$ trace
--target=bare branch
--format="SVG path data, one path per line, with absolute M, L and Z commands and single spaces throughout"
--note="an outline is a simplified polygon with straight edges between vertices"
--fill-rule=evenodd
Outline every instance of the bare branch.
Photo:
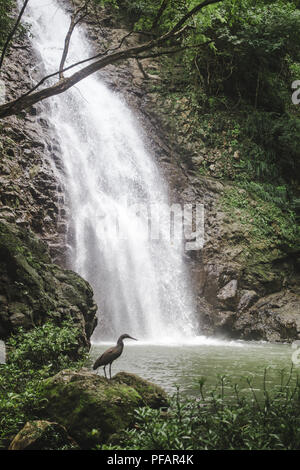
M 99 53 L 91 57 L 82 60 L 72 64 L 72 65 L 68 66 L 61 70 L 59 70 L 48 75 L 43 77 L 37 84 L 22 95 L 14 101 L 14 105 L 15 104 L 19 101 L 25 97 L 29 95 L 39 88 L 44 82 L 60 74 L 61 71 L 63 73 L 73 68 L 95 59 L 102 57 L 106 55 L 110 52 L 116 51 L 116 50 L 120 49 L 126 39 L 127 38 L 134 32 L 132 31 L 128 33 L 120 40 L 120 41 L 119 45 L 114 48 L 110 49 L 108 49 L 104 52 L 103 53 Z
M 16 31 L 18 27 L 22 17 L 27 5 L 29 0 L 25 0 L 21 10 L 16 21 L 14 26 L 12 30 L 9 34 L 4 45 L 1 55 L 0 60 L 0 69 L 1 69 L 9 44 L 14 36 Z
M 149 78 L 149 74 L 146 73 L 143 67 L 138 58 L 136 58 L 137 66 L 138 64 L 139 69 L 141 72 L 144 78 L 144 79 L 148 79 Z
M 70 42 L 72 34 L 77 24 L 82 21 L 87 14 L 87 9 L 89 1 L 89 0 L 84 3 L 84 5 L 80 7 L 72 14 L 71 19 L 70 25 L 67 33 L 65 39 L 63 52 L 59 68 L 59 79 L 63 78 L 63 70 L 65 62 L 66 61 L 69 49 Z M 81 15 L 79 14 L 83 11 L 85 12 Z
M 183 25 L 192 15 L 198 12 L 207 5 L 220 2 L 224 0 L 206 0 L 192 10 L 179 20 L 177 24 L 170 31 L 159 37 L 141 45 L 118 50 L 122 45 L 124 41 L 131 33 L 127 34 L 116 48 L 112 49 L 110 54 L 106 51 L 95 56 L 98 60 L 84 67 L 67 78 L 62 77 L 57 83 L 49 87 L 34 93 L 32 90 L 10 102 L 0 105 L 0 118 L 15 114 L 26 108 L 35 104 L 49 97 L 62 93 L 70 88 L 83 79 L 100 70 L 110 64 L 117 63 L 126 59 L 132 58 L 143 59 L 147 57 L 156 57 L 163 54 L 170 53 L 174 53 L 185 48 L 168 50 L 168 52 L 163 51 L 146 56 L 141 54 L 145 52 L 164 45 L 171 39 L 176 39 L 180 38 L 189 25 Z M 44 78 L 33 88 L 35 89 L 47 79 L 61 73 L 59 71 Z M 91 58 L 85 60 L 61 70 L 63 72 L 81 63 L 92 60 Z
M 188 49 L 197 49 L 208 44 L 212 43 L 214 41 L 210 41 L 204 42 L 202 43 L 184 46 L 167 50 L 162 50 L 151 54 L 143 55 L 138 55 L 136 59 L 137 59 L 137 61 L 150 58 L 156 58 L 164 55 L 168 55 L 176 53 L 181 52 Z

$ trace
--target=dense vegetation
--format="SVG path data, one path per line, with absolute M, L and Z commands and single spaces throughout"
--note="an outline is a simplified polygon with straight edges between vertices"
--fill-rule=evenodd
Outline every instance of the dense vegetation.
M 6 448 L 14 436 L 23 427 L 27 420 L 38 419 L 43 407 L 43 402 L 39 393 L 39 386 L 42 380 L 52 376 L 63 368 L 76 369 L 81 367 L 86 358 L 84 351 L 78 358 L 78 336 L 80 332 L 71 321 L 66 321 L 59 326 L 49 322 L 44 325 L 25 332 L 21 327 L 17 334 L 10 337 L 6 344 L 8 353 L 7 364 L 0 364 L 0 448 Z
M 278 385 L 270 391 L 267 386 L 268 380 L 266 369 L 260 395 L 252 388 L 251 379 L 244 378 L 247 383 L 241 387 L 222 376 L 213 388 L 206 389 L 204 378 L 199 379 L 199 398 L 188 399 L 177 392 L 172 399 L 169 410 L 154 410 L 149 407 L 141 408 L 135 412 L 135 427 L 111 436 L 110 444 L 98 445 L 96 449 L 121 449 L 130 450 L 149 449 L 153 450 L 178 449 L 184 450 L 197 449 L 299 449 L 300 435 L 300 384 L 296 375 L 292 369 L 288 373 L 283 370 Z M 65 368 L 76 369 L 81 368 L 86 358 L 85 354 L 74 362 L 73 358 L 77 343 L 78 330 L 68 321 L 60 327 L 50 323 L 26 332 L 22 329 L 8 341 L 8 363 L 0 365 L 0 449 L 7 448 L 10 442 L 28 420 L 40 419 L 45 405 L 40 389 L 40 382 Z
M 120 443 L 103 446 L 103 449 L 187 450 L 233 450 L 300 449 L 300 385 L 291 372 L 285 378 L 285 373 L 281 370 L 281 384 L 276 390 L 268 391 L 266 384 L 267 371 L 265 371 L 264 383 L 262 384 L 263 396 L 259 397 L 252 387 L 251 380 L 247 378 L 248 386 L 247 396 L 240 392 L 239 387 L 232 383 L 231 396 L 227 397 L 224 392 L 227 379 L 222 376 L 214 389 L 206 394 L 204 378 L 199 381 L 200 388 L 199 399 L 183 399 L 178 392 L 173 398 L 170 409 L 166 412 L 151 409 L 146 407 L 136 412 L 136 427 L 121 434 L 117 437 Z

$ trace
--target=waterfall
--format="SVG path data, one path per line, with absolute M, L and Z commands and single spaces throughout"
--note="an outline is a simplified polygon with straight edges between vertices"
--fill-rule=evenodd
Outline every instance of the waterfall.
M 167 187 L 153 158 L 146 149 L 138 122 L 120 94 L 110 90 L 98 73 L 87 78 L 63 94 L 49 99 L 43 109 L 59 140 L 64 171 L 60 174 L 66 193 L 66 199 L 71 215 L 69 219 L 70 267 L 91 283 L 99 309 L 99 323 L 93 337 L 93 341 L 113 339 L 126 332 L 140 339 L 167 341 L 171 339 L 195 336 L 196 332 L 193 294 L 188 273 L 183 260 L 184 251 L 181 243 L 172 243 L 165 236 L 155 240 L 148 239 L 148 219 L 136 213 L 134 205 L 168 204 Z M 65 36 L 71 19 L 56 0 L 30 0 L 26 19 L 31 25 L 31 32 L 33 46 L 40 60 L 38 66 L 48 73 L 56 71 L 60 62 Z M 93 55 L 83 27 L 77 27 L 72 36 L 67 65 Z M 122 236 L 116 236 L 116 224 Z M 168 229 L 163 227 L 161 234 Z

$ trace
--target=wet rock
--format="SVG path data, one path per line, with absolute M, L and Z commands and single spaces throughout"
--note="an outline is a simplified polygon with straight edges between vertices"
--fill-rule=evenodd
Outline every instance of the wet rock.
M 67 433 L 66 429 L 58 423 L 40 420 L 27 422 L 23 428 L 15 437 L 11 443 L 8 450 L 75 450 L 80 448 L 76 443 Z
M 37 104 L 17 116 L 11 116 L 3 120 L 0 132 L 0 164 L 1 184 L 0 206 L 9 206 L 11 214 L 1 212 L 0 217 L 5 220 L 16 221 L 20 225 L 30 229 L 46 240 L 50 231 L 54 243 L 65 243 L 65 234 L 56 230 L 57 224 L 64 221 L 64 216 L 59 213 L 56 175 L 50 163 L 50 148 L 55 140 L 52 131 L 50 123 L 46 122 L 44 118 L 44 105 Z M 37 72 L 31 67 L 37 60 L 28 38 L 24 37 L 22 41 L 22 48 L 12 48 L 6 59 L 6 66 L 2 77 L 6 85 L 6 99 L 10 99 L 20 95 L 32 86 L 32 81 L 38 80 Z M 51 222 L 47 225 L 42 222 L 50 210 L 54 213 Z M 60 153 L 59 144 L 55 149 Z
M 254 291 L 246 291 L 248 290 L 244 291 L 243 292 L 238 305 L 237 310 L 241 312 L 251 307 L 258 298 L 258 296 L 256 292 Z
M 237 286 L 238 284 L 236 279 L 232 280 L 223 287 L 219 292 L 217 296 L 218 300 L 222 301 L 222 303 L 229 307 L 233 308 L 236 304 L 237 300 Z
M 197 166 L 201 166 L 204 162 L 204 157 L 201 155 L 196 156 L 192 157 L 192 162 Z
M 229 335 L 232 330 L 232 328 L 236 319 L 236 312 L 232 311 L 221 311 L 216 314 L 214 314 L 214 333 L 216 334 Z
M 113 382 L 121 385 L 124 384 L 134 388 L 141 396 L 145 405 L 149 406 L 154 409 L 168 406 L 168 399 L 167 395 L 162 388 L 144 379 L 142 379 L 138 376 L 134 374 L 124 372 L 120 372 L 113 377 Z
M 299 295 L 288 290 L 272 294 L 260 299 L 249 309 L 239 315 L 237 320 L 233 326 L 233 331 L 237 332 L 240 337 L 247 339 L 274 341 L 283 341 L 290 342 L 300 338 L 300 312 Z

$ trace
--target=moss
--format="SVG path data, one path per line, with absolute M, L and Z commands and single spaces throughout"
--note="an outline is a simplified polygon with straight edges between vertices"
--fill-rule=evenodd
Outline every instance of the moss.
M 143 406 L 147 403 L 155 407 L 164 406 L 167 402 L 166 394 L 159 387 L 131 374 L 120 373 L 110 381 L 85 370 L 77 372 L 66 370 L 47 380 L 41 386 L 41 395 L 46 399 L 47 404 L 43 412 L 44 417 L 55 419 L 61 424 L 65 426 L 72 437 L 84 448 L 90 447 L 105 441 L 113 434 L 132 425 L 134 421 L 134 410 L 138 407 Z
M 50 383 L 44 388 L 44 392 L 49 402 L 46 413 L 57 417 L 58 421 L 69 429 L 71 434 L 83 445 L 92 445 L 95 440 L 90 434 L 93 429 L 97 429 L 96 439 L 98 443 L 99 436 L 105 440 L 112 433 L 119 429 L 122 429 L 131 424 L 133 410 L 141 403 L 141 397 L 133 388 L 127 387 L 109 386 L 101 381 L 97 381 L 97 388 L 93 387 L 89 388 L 77 382 L 70 383 L 65 386 L 58 384 L 54 385 L 54 390 Z
M 82 341 L 78 346 L 89 346 L 88 339 L 92 333 L 96 323 L 95 317 L 96 309 L 93 299 L 93 292 L 88 283 L 75 273 L 52 264 L 45 244 L 29 231 L 26 231 L 4 221 L 0 221 L 0 293 L 7 301 L 5 308 L 0 311 L 0 327 L 2 338 L 7 337 L 20 326 L 28 328 L 45 323 L 50 318 L 55 319 L 60 323 L 66 318 L 72 317 L 77 324 L 82 326 Z
M 121 384 L 123 383 L 129 386 L 134 388 L 143 398 L 145 405 L 149 405 L 153 408 L 164 406 L 168 406 L 168 399 L 162 388 L 150 382 L 145 380 L 141 380 L 137 375 L 123 372 L 119 372 L 113 379 L 113 383 L 114 382 Z
M 237 257 L 238 262 L 242 265 L 243 278 L 247 286 L 259 289 L 261 283 L 270 291 L 280 288 L 284 279 L 293 274 L 293 262 L 284 262 L 293 257 L 293 252 L 297 250 L 300 243 L 299 232 L 294 222 L 292 213 L 284 211 L 271 202 L 267 202 L 255 197 L 245 190 L 228 185 L 219 201 L 220 207 L 226 214 L 226 222 L 225 227 L 230 235 L 228 241 L 228 246 L 240 247 L 240 253 Z M 238 232 L 234 232 L 234 227 L 238 227 Z
M 295 225 L 293 213 L 280 209 L 275 203 L 263 201 L 262 199 L 253 197 L 253 195 L 246 191 L 235 187 L 227 187 L 224 192 L 220 202 L 222 207 L 230 216 L 231 220 L 239 222 L 245 226 L 245 231 L 248 231 L 251 238 L 255 243 L 260 242 L 264 243 L 264 240 L 268 239 L 269 245 L 272 243 L 277 247 L 284 246 L 292 251 L 299 240 L 299 231 Z

